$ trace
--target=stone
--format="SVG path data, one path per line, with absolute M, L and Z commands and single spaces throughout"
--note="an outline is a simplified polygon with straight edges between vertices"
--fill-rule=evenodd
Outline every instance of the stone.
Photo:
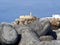
M 41 36 L 40 39 L 39 37 L 40 41 L 50 41 L 55 39 L 51 36 L 47 35 L 48 36 Z
M 44 35 L 49 31 L 51 30 L 50 22 L 46 19 L 41 19 L 37 20 L 30 24 L 28 24 L 28 27 L 33 28 L 31 29 L 39 35 L 39 36 Z
M 60 40 L 53 40 L 51 41 L 41 41 L 40 44 L 36 44 L 39 45 L 60 45 Z
M 40 40 L 39 40 L 37 35 L 29 28 L 26 29 L 26 27 L 23 31 L 22 29 L 22 38 L 20 43 L 18 44 L 21 45 L 36 45 L 40 43 Z
M 16 43 L 18 37 L 18 33 L 17 32 L 13 26 L 7 23 L 1 23 L 0 28 L 0 42 L 3 44 L 12 44 Z

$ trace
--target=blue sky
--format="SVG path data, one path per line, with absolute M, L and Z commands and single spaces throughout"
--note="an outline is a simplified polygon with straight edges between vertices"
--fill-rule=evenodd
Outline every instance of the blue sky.
M 47 17 L 52 15 L 53 14 L 60 14 L 60 0 L 0 0 L 0 22 L 12 22 L 13 21 L 21 15 L 29 14 L 29 12 L 32 12 L 33 15 L 39 17 L 39 18 L 42 17 Z

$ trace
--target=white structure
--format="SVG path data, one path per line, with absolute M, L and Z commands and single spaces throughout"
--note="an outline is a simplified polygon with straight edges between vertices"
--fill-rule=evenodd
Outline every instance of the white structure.
M 60 15 L 59 14 L 55 14 L 51 16 L 54 18 L 60 18 Z
M 47 18 L 60 18 L 60 14 L 53 14 L 52 17 L 44 17 Z

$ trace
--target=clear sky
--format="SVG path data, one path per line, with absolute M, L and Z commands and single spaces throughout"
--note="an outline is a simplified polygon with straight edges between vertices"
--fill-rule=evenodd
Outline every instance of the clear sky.
M 47 17 L 52 15 L 53 14 L 60 14 L 60 0 L 0 0 L 0 22 L 12 22 L 13 21 L 21 15 L 26 15 L 30 13 L 28 12 L 32 12 L 33 15 L 39 17 L 39 18 L 42 17 Z

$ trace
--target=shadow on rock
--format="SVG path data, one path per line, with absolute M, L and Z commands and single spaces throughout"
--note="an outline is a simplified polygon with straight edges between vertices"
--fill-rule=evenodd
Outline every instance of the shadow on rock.
M 55 41 L 57 39 L 57 35 L 56 32 L 52 31 L 51 29 L 46 35 L 51 35 L 54 39 Z

